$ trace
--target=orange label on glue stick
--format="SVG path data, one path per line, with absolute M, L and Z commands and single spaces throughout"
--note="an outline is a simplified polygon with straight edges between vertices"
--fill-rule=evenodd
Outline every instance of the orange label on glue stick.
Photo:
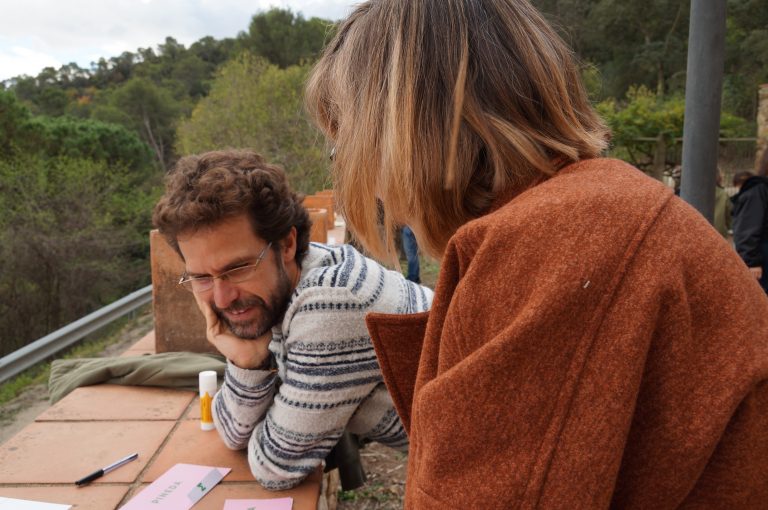
M 206 423 L 213 423 L 212 410 L 212 398 L 206 391 L 200 399 L 201 422 Z

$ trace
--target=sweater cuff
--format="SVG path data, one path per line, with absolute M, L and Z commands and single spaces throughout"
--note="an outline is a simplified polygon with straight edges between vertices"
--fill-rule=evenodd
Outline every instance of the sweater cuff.
M 276 378 L 276 371 L 270 368 L 265 370 L 255 369 L 246 369 L 240 368 L 227 359 L 227 378 L 237 387 L 243 390 L 253 391 L 257 391 L 273 384 Z

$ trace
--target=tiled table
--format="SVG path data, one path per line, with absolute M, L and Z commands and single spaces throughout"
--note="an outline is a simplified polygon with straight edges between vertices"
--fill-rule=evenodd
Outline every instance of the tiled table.
M 226 448 L 215 431 L 201 431 L 199 425 L 199 400 L 194 392 L 168 389 L 110 385 L 97 385 L 77 389 L 40 415 L 37 419 L 0 447 L 0 496 L 68 504 L 79 510 L 106 510 L 118 508 L 176 463 L 190 463 L 233 468 L 224 480 L 194 506 L 194 510 L 222 510 L 225 499 L 292 497 L 294 510 L 317 509 L 322 475 L 316 473 L 299 486 L 289 491 L 269 492 L 254 481 L 248 467 L 245 451 L 232 451 Z M 116 460 L 135 452 L 139 453 L 138 459 L 98 479 L 88 486 L 77 488 L 74 481 Z M 151 333 L 123 355 L 138 355 L 154 352 L 154 339 Z

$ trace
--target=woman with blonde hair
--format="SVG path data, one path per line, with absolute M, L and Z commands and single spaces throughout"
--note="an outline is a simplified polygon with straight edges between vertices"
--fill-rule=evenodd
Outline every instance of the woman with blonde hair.
M 357 7 L 342 24 L 313 71 L 307 90 L 307 107 L 335 150 L 333 170 L 336 193 L 351 231 L 371 253 L 392 258 L 396 226 L 409 224 L 423 250 L 442 261 L 432 312 L 411 316 L 369 315 L 367 320 L 387 385 L 411 440 L 405 498 L 407 508 L 666 508 L 689 507 L 758 508 L 768 499 L 768 301 L 737 256 L 697 212 L 673 195 L 672 191 L 623 162 L 598 158 L 607 145 L 608 131 L 588 101 L 573 54 L 526 0 L 371 0 Z M 376 203 L 383 203 L 384 239 L 378 233 Z

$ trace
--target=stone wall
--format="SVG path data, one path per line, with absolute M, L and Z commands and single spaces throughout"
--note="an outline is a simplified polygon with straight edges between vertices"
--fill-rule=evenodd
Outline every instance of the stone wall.
M 757 120 L 757 147 L 755 163 L 755 171 L 757 171 L 763 153 L 768 147 L 768 84 L 763 84 L 759 90 L 759 98 Z

